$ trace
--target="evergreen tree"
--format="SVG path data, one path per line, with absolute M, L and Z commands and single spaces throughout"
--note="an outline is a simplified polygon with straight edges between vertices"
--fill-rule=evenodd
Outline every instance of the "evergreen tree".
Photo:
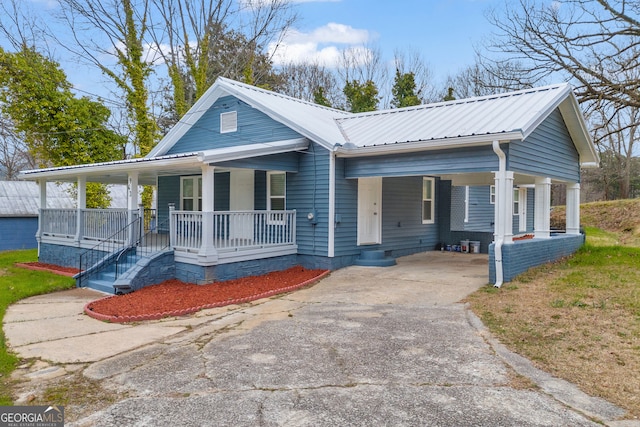
M 347 106 L 349 110 L 354 113 L 371 111 L 375 111 L 378 107 L 379 100 L 378 95 L 378 90 L 375 84 L 372 80 L 367 80 L 364 84 L 356 80 L 347 81 L 343 91 L 347 99 Z
M 391 101 L 392 107 L 399 108 L 417 105 L 421 104 L 421 100 L 416 93 L 416 87 L 414 72 L 402 73 L 397 69 L 392 90 L 393 99 Z

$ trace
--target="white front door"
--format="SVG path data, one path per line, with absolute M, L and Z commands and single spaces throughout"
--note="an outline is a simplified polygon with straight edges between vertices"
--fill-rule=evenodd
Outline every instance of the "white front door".
M 357 244 L 362 245 L 381 244 L 382 224 L 382 177 L 375 177 L 373 178 L 362 178 L 358 179 L 358 211 L 357 234 Z
M 254 170 L 234 169 L 230 171 L 230 211 L 250 211 L 254 210 Z M 229 227 L 229 235 L 231 239 L 253 239 L 253 216 L 249 214 L 231 215 Z

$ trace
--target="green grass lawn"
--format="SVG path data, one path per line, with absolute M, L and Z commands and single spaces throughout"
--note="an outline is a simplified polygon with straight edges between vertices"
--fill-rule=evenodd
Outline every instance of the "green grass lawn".
M 32 262 L 37 261 L 37 250 L 8 251 L 0 252 L 0 324 L 2 324 L 8 306 L 22 299 L 32 296 L 70 288 L 76 284 L 72 278 L 46 272 L 36 271 L 15 267 L 16 262 Z M 19 363 L 19 359 L 13 354 L 7 350 L 4 333 L 0 328 L 0 405 L 11 405 L 10 375 Z

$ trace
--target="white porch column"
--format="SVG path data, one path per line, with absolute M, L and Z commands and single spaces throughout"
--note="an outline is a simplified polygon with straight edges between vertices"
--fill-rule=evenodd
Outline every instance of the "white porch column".
M 218 258 L 217 251 L 215 247 L 214 236 L 214 192 L 215 168 L 205 163 L 202 168 L 202 241 L 198 256 L 199 260 L 206 263 L 215 262 Z
M 127 198 L 128 221 L 129 227 L 129 232 L 128 236 L 129 244 L 134 245 L 138 237 L 136 232 L 140 228 L 133 225 L 133 224 L 139 211 L 138 204 L 139 206 L 139 196 L 138 171 L 133 171 L 128 173 Z
M 566 233 L 575 235 L 580 233 L 580 183 L 574 183 L 572 184 L 568 183 L 566 187 Z
M 76 234 L 75 239 L 77 242 L 81 242 L 84 232 L 84 217 L 83 213 L 86 208 L 86 176 L 79 176 L 77 180 L 77 217 Z
M 550 226 L 551 180 L 552 179 L 539 177 L 540 178 L 536 178 L 535 187 L 535 205 L 534 228 L 534 238 L 550 238 Z
M 494 221 L 494 241 L 502 240 L 503 244 L 512 243 L 513 239 L 513 184 L 514 176 L 513 171 L 495 172 L 495 185 L 496 191 Z
M 40 252 L 40 243 L 43 230 L 43 209 L 46 209 L 47 205 L 47 181 L 43 179 L 38 181 L 39 187 L 39 191 L 40 201 L 39 205 L 38 228 L 36 234 L 36 238 L 38 246 L 38 257 Z

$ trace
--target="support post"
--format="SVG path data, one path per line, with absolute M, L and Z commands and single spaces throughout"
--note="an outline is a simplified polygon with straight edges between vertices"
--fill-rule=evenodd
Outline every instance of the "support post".
M 580 183 L 569 184 L 568 182 L 566 189 L 566 233 L 574 235 L 580 234 Z
M 177 230 L 176 231 L 177 225 L 173 213 L 175 209 L 175 205 L 174 203 L 170 203 L 168 204 L 169 214 L 169 231 L 170 245 L 170 249 L 174 250 L 173 249 L 175 246 L 175 238 Z
M 79 176 L 77 180 L 77 207 L 76 230 L 75 241 L 79 243 L 81 241 L 84 234 L 84 211 L 86 208 L 86 176 Z
M 38 258 L 40 254 L 40 244 L 43 231 L 43 210 L 47 208 L 47 181 L 43 179 L 38 181 L 39 187 L 40 199 L 39 208 L 38 225 L 38 229 L 35 236 L 37 241 L 38 251 Z
M 138 213 L 139 198 L 138 177 L 138 172 L 134 171 L 128 173 L 128 184 L 127 193 L 128 207 L 127 205 L 128 213 L 128 220 L 129 228 L 128 241 L 129 245 L 133 245 L 137 242 L 138 233 L 136 232 L 137 228 L 134 225 L 135 218 Z
M 551 180 L 552 179 L 539 177 L 540 178 L 536 178 L 535 187 L 535 205 L 534 228 L 534 238 L 550 238 L 550 224 Z
M 205 163 L 202 167 L 202 238 L 201 248 L 198 253 L 198 259 L 203 263 L 209 264 L 217 261 L 218 257 L 214 241 L 214 194 L 215 168 Z

